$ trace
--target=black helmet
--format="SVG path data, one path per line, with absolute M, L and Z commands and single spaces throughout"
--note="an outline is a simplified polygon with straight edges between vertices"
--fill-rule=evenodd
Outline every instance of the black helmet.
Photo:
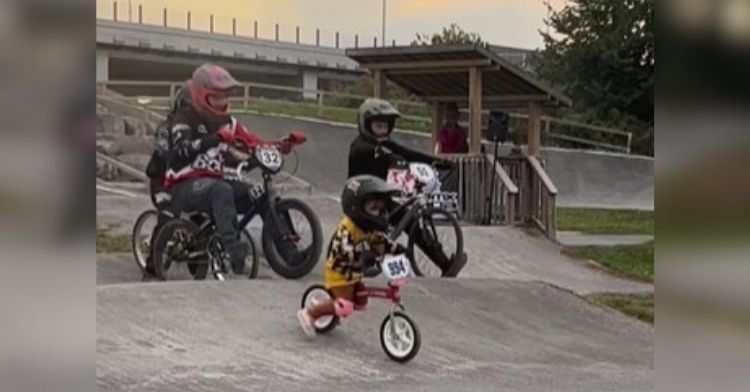
M 366 139 L 376 141 L 379 139 L 372 133 L 371 126 L 372 121 L 378 119 L 387 121 L 389 125 L 389 136 L 395 126 L 395 122 L 401 115 L 397 109 L 389 102 L 381 99 L 373 98 L 368 98 L 360 105 L 358 116 L 358 126 L 360 134 Z
M 393 198 L 401 192 L 399 188 L 386 182 L 380 178 L 370 175 L 359 175 L 348 179 L 342 193 L 341 202 L 344 214 L 348 217 L 359 227 L 363 230 L 368 231 L 376 230 L 383 231 L 387 230 L 388 226 L 388 215 L 395 205 Z M 364 209 L 365 202 L 374 199 L 384 201 L 386 206 L 381 212 L 379 216 L 374 216 L 368 213 Z

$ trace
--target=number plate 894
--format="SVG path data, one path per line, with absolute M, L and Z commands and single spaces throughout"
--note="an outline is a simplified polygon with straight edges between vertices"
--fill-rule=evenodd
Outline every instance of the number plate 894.
M 391 255 L 385 256 L 381 264 L 381 268 L 383 273 L 387 279 L 391 280 L 395 280 L 403 278 L 408 276 L 409 272 L 409 263 L 408 259 L 405 255 L 401 254 L 402 255 Z

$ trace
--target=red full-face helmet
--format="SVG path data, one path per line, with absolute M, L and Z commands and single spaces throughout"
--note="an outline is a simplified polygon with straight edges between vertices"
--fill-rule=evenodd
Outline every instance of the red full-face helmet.
M 219 120 L 229 115 L 229 106 L 228 95 L 230 91 L 239 85 L 227 70 L 222 67 L 212 64 L 204 64 L 196 69 L 193 74 L 190 85 L 191 104 L 198 113 L 207 120 Z

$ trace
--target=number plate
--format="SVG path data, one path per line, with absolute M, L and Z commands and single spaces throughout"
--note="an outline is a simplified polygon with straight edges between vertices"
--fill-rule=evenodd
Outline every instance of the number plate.
M 282 159 L 280 151 L 274 147 L 259 147 L 256 151 L 256 156 L 261 165 L 271 170 L 277 170 L 281 167 L 282 163 Z
M 416 180 L 425 185 L 429 185 L 433 183 L 436 179 L 436 175 L 434 169 L 429 165 L 421 163 L 412 163 L 409 165 L 409 169 L 412 175 Z
M 387 182 L 397 186 L 405 192 L 410 193 L 415 191 L 416 185 L 416 181 L 410 171 L 406 169 L 389 169 L 387 178 Z
M 395 280 L 403 278 L 408 276 L 409 272 L 409 262 L 406 256 L 402 254 L 403 255 L 391 255 L 385 256 L 381 264 L 381 268 L 383 273 L 388 280 Z

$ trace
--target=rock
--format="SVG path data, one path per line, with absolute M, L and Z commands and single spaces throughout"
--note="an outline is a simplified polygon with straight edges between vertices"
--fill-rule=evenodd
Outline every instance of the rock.
M 109 163 L 97 161 L 96 170 L 96 177 L 108 181 L 112 181 L 116 179 L 121 175 L 118 169 Z
M 143 120 L 131 117 L 125 117 L 125 135 L 139 137 L 146 137 L 149 133 L 150 123 Z
M 145 171 L 147 165 L 151 155 L 139 154 L 125 154 L 118 157 L 120 161 L 141 171 Z
M 149 140 L 149 138 L 138 138 L 128 137 L 126 138 L 121 138 L 114 141 L 107 147 L 106 151 L 107 155 L 114 156 L 138 154 L 143 155 L 150 155 L 153 150 L 153 140 Z
M 125 121 L 119 116 L 107 114 L 101 114 L 97 116 L 98 120 L 97 125 L 97 131 L 103 134 L 107 135 L 118 136 L 125 135 Z

